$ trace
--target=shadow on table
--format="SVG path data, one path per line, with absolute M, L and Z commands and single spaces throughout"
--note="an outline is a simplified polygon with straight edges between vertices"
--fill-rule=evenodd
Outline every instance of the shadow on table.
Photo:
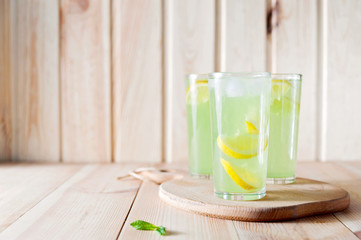
M 183 234 L 182 233 L 182 232 L 170 230 L 166 230 L 166 232 L 165 236 L 175 236 Z
M 296 182 L 291 184 L 281 185 L 268 185 L 266 197 L 259 201 L 268 201 L 272 202 L 276 201 L 295 202 L 301 203 L 304 202 L 314 202 L 327 201 L 342 198 L 346 196 L 347 192 L 337 186 L 314 180 L 302 178 L 297 178 Z

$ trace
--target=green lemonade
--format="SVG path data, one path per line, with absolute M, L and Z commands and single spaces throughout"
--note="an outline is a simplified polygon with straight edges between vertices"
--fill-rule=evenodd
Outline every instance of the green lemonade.
M 212 165 L 211 142 L 209 103 L 209 99 L 208 84 L 206 80 L 199 80 L 188 88 L 186 95 L 187 111 L 188 135 L 188 144 L 189 166 L 189 171 L 192 176 L 202 177 L 209 177 L 212 173 Z
M 289 183 L 294 181 L 295 177 L 296 168 L 298 132 L 299 116 L 300 102 L 299 104 L 301 85 L 301 81 L 283 80 L 272 80 L 272 100 L 270 111 L 270 136 L 267 178 L 272 179 L 278 179 L 283 183 Z
M 214 88 L 210 88 L 211 123 L 212 135 L 213 167 L 214 188 L 217 195 L 223 198 L 237 200 L 236 195 L 243 194 L 242 200 L 248 200 L 257 199 L 264 196 L 266 179 L 268 150 L 269 105 L 269 93 L 262 97 L 260 93 L 256 94 L 227 94 L 226 91 L 217 95 Z M 241 86 L 235 87 L 231 91 L 242 89 Z M 223 83 L 227 85 L 227 80 L 222 79 Z M 249 81 L 253 81 L 248 79 L 245 84 Z

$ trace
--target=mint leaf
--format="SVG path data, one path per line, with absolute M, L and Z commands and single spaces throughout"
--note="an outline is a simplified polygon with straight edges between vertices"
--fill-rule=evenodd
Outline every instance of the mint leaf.
M 164 236 L 166 232 L 165 229 L 165 227 L 161 226 L 160 226 L 154 231 L 157 231 L 160 235 Z
M 130 225 L 134 227 L 135 229 L 140 230 L 154 230 L 158 227 L 148 222 L 140 220 L 138 220 L 133 222 Z
M 136 229 L 137 230 L 152 230 L 157 231 L 161 236 L 165 235 L 166 229 L 165 231 L 165 227 L 161 226 L 156 226 L 148 222 L 140 220 L 139 220 L 132 222 L 130 225 Z

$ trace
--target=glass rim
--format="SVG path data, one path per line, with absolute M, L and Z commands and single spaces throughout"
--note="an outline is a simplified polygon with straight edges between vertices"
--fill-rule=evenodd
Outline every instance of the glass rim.
M 302 80 L 302 74 L 294 73 L 272 73 L 272 79 L 287 80 L 303 81 Z
M 194 73 L 190 74 L 186 74 L 186 78 L 189 79 L 197 79 L 208 80 L 208 74 L 206 73 L 201 74 L 197 73 Z
M 263 77 L 271 77 L 271 73 L 269 72 L 263 72 L 259 71 L 261 72 L 217 72 L 209 73 L 208 76 L 210 78 L 228 77 L 254 77 L 258 78 Z

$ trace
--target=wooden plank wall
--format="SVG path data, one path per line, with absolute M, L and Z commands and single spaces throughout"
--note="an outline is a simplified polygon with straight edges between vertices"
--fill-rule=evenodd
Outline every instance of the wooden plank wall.
M 14 160 L 33 161 L 43 161 L 56 162 L 60 160 L 59 107 L 59 62 L 58 45 L 59 39 L 58 4 L 54 1 L 48 1 L 36 0 L 32 1 L 18 0 L 2 1 L 1 12 L 1 18 L 6 18 L 11 24 L 2 28 L 1 47 L 4 51 L 1 55 L 7 59 L 1 62 L 5 77 L 1 76 L 1 91 L 5 92 L 1 99 L 1 133 L 2 143 L 0 149 L 5 152 L 1 157 L 10 158 Z
M 162 25 L 163 18 L 162 9 L 162 0 L 156 0 L 149 1 L 139 0 L 113 0 L 112 5 L 112 41 L 113 45 L 112 58 L 113 108 L 113 123 L 114 159 L 116 162 L 127 161 L 148 161 L 159 162 L 162 158 L 162 127 L 163 123 L 162 114 L 163 89 L 162 87 L 163 75 L 162 68 L 163 64 Z
M 361 2 L 357 0 L 342 1 L 332 0 L 330 1 L 324 1 L 325 21 L 322 26 L 324 30 L 323 43 L 324 48 L 323 75 L 324 103 L 323 107 L 324 115 L 322 125 L 324 129 L 323 133 L 323 146 L 321 160 L 348 160 L 361 159 L 361 113 L 360 109 L 361 99 L 361 78 L 359 73 L 361 62 Z
M 65 162 L 111 162 L 111 110 L 110 59 L 111 54 L 110 43 L 110 1 L 80 1 L 62 0 L 60 6 L 60 40 L 60 68 L 61 82 L 59 91 L 61 92 L 61 124 L 62 136 L 61 140 L 62 152 L 62 160 Z
M 10 52 L 10 0 L 2 0 L 0 3 L 0 161 L 11 160 L 12 154 L 12 136 L 13 132 L 12 121 L 12 115 L 11 74 L 10 68 L 11 66 L 10 59 L 11 61 Z
M 37 0 L 32 1 L 22 0 L 10 1 L 16 10 L 13 15 L 16 28 L 10 30 L 15 32 L 13 32 L 15 48 L 16 53 L 12 53 L 11 63 L 13 76 L 12 81 L 14 85 L 13 93 L 16 98 L 14 102 L 13 109 L 16 113 L 14 120 L 14 126 L 16 126 L 14 138 L 14 158 L 19 160 L 30 161 L 47 161 L 56 162 L 60 160 L 59 129 L 59 47 L 59 15 L 57 2 Z
M 66 162 L 116 162 L 133 161 L 158 162 L 165 161 L 174 162 L 187 160 L 187 138 L 184 96 L 184 74 L 193 72 L 230 71 L 256 71 L 301 72 L 303 76 L 299 146 L 299 159 L 315 161 L 342 160 L 361 160 L 361 117 L 359 107 L 361 100 L 361 78 L 357 68 L 361 63 L 361 34 L 359 30 L 361 23 L 361 5 L 359 0 L 340 1 L 336 0 L 293 0 L 210 0 L 39 0 L 0 0 L 0 160 Z
M 276 26 L 272 30 L 268 32 L 268 39 L 272 41 L 272 48 L 273 46 L 271 68 L 273 72 L 298 72 L 303 74 L 299 134 L 299 146 L 298 150 L 300 159 L 309 160 L 317 159 L 316 154 L 316 150 L 317 146 L 316 142 L 318 132 L 316 128 L 317 122 L 317 115 L 316 117 L 317 107 L 316 95 L 317 89 L 317 70 L 318 66 L 317 57 L 317 1 L 308 0 L 302 1 L 277 1 L 274 3 L 275 21 Z
M 187 143 L 186 107 L 184 98 L 185 94 L 185 75 L 188 73 L 205 73 L 215 71 L 215 0 L 170 0 L 165 2 L 165 49 L 166 53 L 165 60 L 165 74 L 166 96 L 165 103 L 166 105 L 165 154 L 167 161 L 183 161 L 187 159 L 187 152 L 188 150 Z

